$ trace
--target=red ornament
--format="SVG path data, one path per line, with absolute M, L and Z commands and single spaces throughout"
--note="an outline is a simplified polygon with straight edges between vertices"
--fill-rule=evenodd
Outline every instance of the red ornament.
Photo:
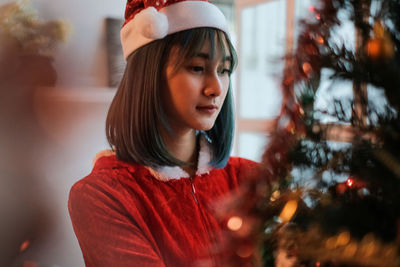
M 20 247 L 20 252 L 24 252 L 30 245 L 30 241 L 28 240 L 27 240 L 23 242 Z
M 346 182 L 346 184 L 348 187 L 352 187 L 354 183 L 354 180 L 350 178 L 348 178 Z

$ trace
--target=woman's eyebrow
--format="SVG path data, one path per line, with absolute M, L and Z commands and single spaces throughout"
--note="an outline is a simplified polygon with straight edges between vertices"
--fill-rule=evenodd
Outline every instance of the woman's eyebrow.
M 208 53 L 204 53 L 200 52 L 201 53 L 198 53 L 194 56 L 197 57 L 208 60 L 210 59 L 210 55 Z M 231 62 L 232 62 L 232 58 L 229 54 L 228 56 L 223 57 L 221 61 L 224 62 L 228 61 Z
M 208 60 L 210 59 L 210 55 L 208 53 L 204 53 L 200 52 L 194 55 L 196 56 L 193 57 L 197 57 Z

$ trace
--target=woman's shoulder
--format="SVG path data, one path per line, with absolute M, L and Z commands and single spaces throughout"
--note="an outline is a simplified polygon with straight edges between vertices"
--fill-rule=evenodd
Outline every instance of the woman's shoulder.
M 250 169 L 259 167 L 259 163 L 252 160 L 240 157 L 230 157 L 228 161 L 227 166 L 228 166 L 240 169 L 243 168 L 250 168 Z
M 140 176 L 146 176 L 146 168 L 140 165 L 124 162 L 117 159 L 114 153 L 104 153 L 100 156 L 96 156 L 91 173 L 74 183 L 69 192 L 69 205 L 70 213 L 74 214 L 84 210 L 96 210 L 100 211 L 104 206 L 113 207 L 113 210 L 119 210 L 122 212 L 129 203 L 131 203 L 137 192 L 141 191 L 140 181 Z
M 93 168 L 90 174 L 74 183 L 71 189 L 71 193 L 77 191 L 96 191 L 109 192 L 119 190 L 125 186 L 122 185 L 128 181 L 131 183 L 135 182 L 134 176 L 138 177 L 145 171 L 145 167 L 137 164 L 129 163 L 117 159 L 116 155 L 111 151 L 102 151 L 95 156 L 93 163 Z
M 260 163 L 245 158 L 239 157 L 230 157 L 224 169 L 230 178 L 238 180 L 239 184 L 240 184 L 244 181 L 254 179 L 258 177 L 259 177 L 261 169 L 260 168 Z
M 254 161 L 245 158 L 239 157 L 230 157 L 227 164 L 224 169 L 225 169 L 225 171 L 238 178 L 238 180 L 241 180 L 246 179 L 244 180 L 251 179 L 252 177 L 256 177 L 259 175 L 260 171 L 260 164 Z

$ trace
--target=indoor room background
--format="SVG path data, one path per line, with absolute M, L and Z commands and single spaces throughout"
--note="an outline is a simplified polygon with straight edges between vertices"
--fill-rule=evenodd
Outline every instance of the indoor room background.
M 55 267 L 84 266 L 83 259 L 69 219 L 67 205 L 69 189 L 75 182 L 88 174 L 92 167 L 92 161 L 97 152 L 108 148 L 104 130 L 106 113 L 117 87 L 116 83 L 124 64 L 118 49 L 119 29 L 126 1 L 106 0 L 30 0 L 41 21 L 61 20 L 67 23 L 70 29 L 65 42 L 57 45 L 51 64 L 56 73 L 53 84 L 38 85 L 29 92 L 16 92 L 29 95 L 27 102 L 19 102 L 11 108 L 2 110 L 2 118 L 21 118 L 20 109 L 29 105 L 29 119 L 9 122 L 10 127 L 0 135 L 1 150 L 0 154 L 4 169 L 0 183 L 1 199 L 1 234 L 7 237 L 1 240 L 1 247 L 12 253 L 15 246 L 19 249 L 16 266 L 50 266 Z M 268 131 L 272 129 L 272 120 L 280 113 L 281 97 L 279 84 L 284 65 L 282 58 L 286 52 L 291 50 L 298 30 L 296 21 L 301 17 L 309 15 L 310 0 L 225 0 L 215 1 L 229 19 L 233 39 L 238 50 L 239 66 L 233 77 L 233 84 L 236 102 L 237 129 L 233 154 L 259 161 L 268 139 Z M 0 0 L 0 6 L 13 1 Z

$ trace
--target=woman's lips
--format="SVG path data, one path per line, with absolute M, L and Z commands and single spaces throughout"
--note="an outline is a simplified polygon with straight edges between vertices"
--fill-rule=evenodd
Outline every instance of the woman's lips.
M 218 107 L 214 105 L 207 105 L 203 106 L 198 106 L 195 108 L 201 112 L 209 114 L 214 114 L 218 109 Z

